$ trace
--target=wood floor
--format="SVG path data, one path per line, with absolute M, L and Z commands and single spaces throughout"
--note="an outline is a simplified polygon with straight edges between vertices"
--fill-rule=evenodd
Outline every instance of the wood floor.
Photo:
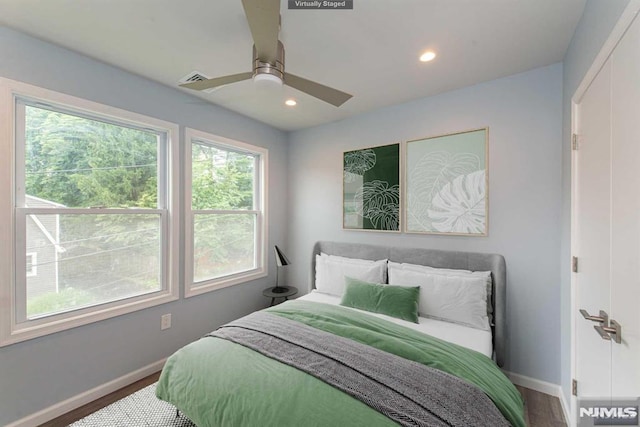
M 65 427 L 74 422 L 88 415 L 149 385 L 157 381 L 161 372 L 159 371 L 132 384 L 78 408 L 70 412 L 41 425 L 40 427 Z
M 525 400 L 525 420 L 528 426 L 535 427 L 554 427 L 567 426 L 559 399 L 555 397 L 522 387 L 516 386 Z
M 525 388 L 518 386 L 517 387 L 525 400 L 525 419 L 529 427 L 558 427 L 567 425 L 564 419 L 562 409 L 558 398 Z M 157 381 L 159 372 L 147 377 L 119 390 L 46 423 L 41 425 L 41 427 L 64 427 L 124 397 Z

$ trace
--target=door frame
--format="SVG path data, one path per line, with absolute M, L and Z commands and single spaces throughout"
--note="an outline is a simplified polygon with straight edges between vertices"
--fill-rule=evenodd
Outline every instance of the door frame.
M 577 227 L 576 202 L 577 188 L 576 175 L 577 169 L 576 152 L 572 147 L 573 135 L 578 133 L 579 121 L 578 107 L 588 89 L 622 38 L 640 10 L 640 0 L 630 0 L 610 34 L 571 98 L 571 131 L 570 140 L 571 168 L 571 210 L 570 219 L 571 223 L 570 234 L 571 256 L 576 252 L 577 240 L 576 235 Z M 576 293 L 576 274 L 570 271 L 571 279 L 571 288 L 570 292 L 571 306 L 570 322 L 571 338 L 571 379 L 576 378 L 576 316 L 578 312 Z M 571 394 L 570 402 L 569 425 L 577 425 L 577 397 Z M 568 261 L 565 265 L 571 265 Z

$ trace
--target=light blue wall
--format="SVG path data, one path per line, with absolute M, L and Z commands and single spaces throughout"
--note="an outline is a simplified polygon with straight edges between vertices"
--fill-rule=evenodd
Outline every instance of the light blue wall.
M 571 174 L 571 153 L 570 144 L 571 122 L 571 99 L 582 80 L 619 18 L 622 12 L 628 4 L 630 0 L 588 0 L 582 17 L 575 32 L 564 59 L 563 92 L 563 103 L 562 186 L 563 195 L 562 214 L 561 273 L 561 384 L 565 398 L 569 402 L 571 387 L 571 331 L 570 327 L 571 305 L 570 295 L 571 279 L 570 265 L 569 260 L 571 255 L 570 250 Z
M 339 122 L 291 133 L 289 149 L 289 216 L 290 231 L 286 250 L 293 264 L 287 268 L 287 279 L 291 285 L 305 287 L 309 285 L 311 248 L 315 240 L 337 240 L 389 245 L 502 253 L 506 257 L 508 276 L 508 321 L 507 370 L 552 383 L 559 383 L 560 297 L 560 265 L 559 261 L 561 198 L 562 64 L 547 67 L 408 103 L 379 110 Z M 342 152 L 348 150 L 477 128 L 489 126 L 489 208 L 489 237 L 456 237 L 342 231 Z
M 6 347 L 0 348 L 0 426 L 19 419 L 164 358 L 183 345 L 198 338 L 223 323 L 269 304 L 260 292 L 275 280 L 275 270 L 272 264 L 269 278 L 228 288 L 197 297 L 179 301 Z M 285 220 L 287 187 L 286 134 L 266 125 L 216 106 L 203 104 L 199 99 L 66 50 L 0 27 L 0 76 L 22 81 L 46 88 L 158 118 L 268 148 L 270 161 L 269 178 L 269 245 L 283 244 L 286 238 Z M 160 315 L 171 312 L 173 328 L 160 332 Z

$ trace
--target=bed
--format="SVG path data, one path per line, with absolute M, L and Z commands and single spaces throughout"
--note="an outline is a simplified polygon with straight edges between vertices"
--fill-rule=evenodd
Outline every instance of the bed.
M 524 426 L 522 397 L 497 366 L 504 364 L 506 271 L 504 258 L 500 255 L 334 242 L 317 242 L 312 250 L 310 291 L 307 295 L 241 318 L 182 348 L 167 360 L 157 386 L 157 396 L 175 406 L 198 426 L 389 426 L 393 425 L 464 426 Z M 478 315 L 478 305 L 457 307 L 444 303 L 423 312 L 424 307 L 439 298 L 432 289 L 448 292 L 458 286 L 465 292 L 451 295 L 467 300 L 471 283 L 481 293 L 482 287 L 477 275 L 484 271 L 490 279 L 486 284 L 484 312 Z M 411 285 L 413 276 L 436 281 L 434 289 Z M 421 312 L 409 313 L 410 320 L 398 319 L 396 307 L 414 307 Z M 368 296 L 375 295 L 376 307 L 361 306 Z M 335 290 L 336 277 L 344 272 L 344 283 Z M 393 304 L 381 303 L 380 294 Z

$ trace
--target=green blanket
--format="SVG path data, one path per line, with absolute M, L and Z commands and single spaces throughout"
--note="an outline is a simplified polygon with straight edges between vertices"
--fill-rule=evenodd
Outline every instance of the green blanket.
M 213 426 L 319 426 L 338 425 L 361 426 L 380 426 L 395 425 L 392 421 L 355 399 L 313 377 L 286 365 L 263 356 L 245 347 L 217 338 L 204 338 L 183 348 L 170 357 L 166 364 L 158 384 L 157 396 L 173 404 L 200 427 Z M 355 340 L 458 376 L 479 387 L 491 398 L 503 414 L 514 426 L 524 427 L 522 399 L 516 389 L 491 361 L 484 355 L 373 317 L 340 307 L 304 301 L 292 301 L 269 309 L 268 311 L 328 332 Z

